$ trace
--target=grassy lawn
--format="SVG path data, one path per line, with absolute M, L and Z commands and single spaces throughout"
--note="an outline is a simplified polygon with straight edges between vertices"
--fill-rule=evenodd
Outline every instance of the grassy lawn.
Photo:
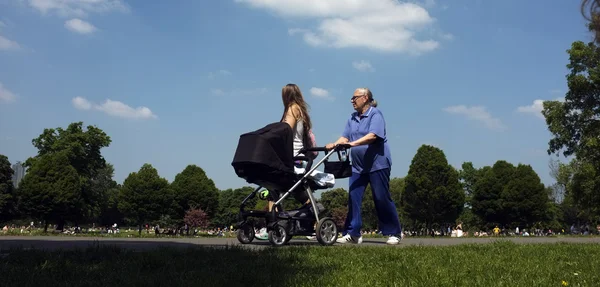
M 343 246 L 330 247 L 312 246 L 296 246 L 251 250 L 235 247 L 220 249 L 199 248 L 187 249 L 161 249 L 154 251 L 138 252 L 106 247 L 91 247 L 85 250 L 61 251 L 50 252 L 31 250 L 12 250 L 0 255 L 0 279 L 3 286 L 339 286 L 562 286 L 564 281 L 570 286 L 597 286 L 600 279 L 600 244 L 515 244 L 508 242 L 436 247 L 431 246 L 393 247 L 363 246 L 359 247 Z

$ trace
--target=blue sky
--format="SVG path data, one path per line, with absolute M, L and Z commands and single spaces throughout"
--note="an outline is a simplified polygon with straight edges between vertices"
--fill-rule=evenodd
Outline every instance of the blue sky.
M 352 110 L 349 99 L 356 87 L 370 86 L 384 114 L 394 162 L 391 176 L 405 176 L 416 151 L 421 144 L 432 144 L 442 148 L 451 164 L 458 168 L 465 161 L 472 161 L 476 167 L 491 165 L 499 159 L 532 165 L 545 184 L 552 184 L 546 151 L 550 135 L 539 112 L 540 101 L 565 97 L 568 55 L 566 51 L 574 40 L 591 40 L 579 11 L 579 1 L 527 1 L 427 0 L 405 3 L 388 0 L 353 1 L 281 0 L 132 1 L 110 0 L 0 0 L 0 152 L 14 162 L 35 155 L 36 151 L 30 142 L 46 128 L 65 126 L 75 121 L 98 126 L 108 133 L 114 142 L 102 153 L 115 167 L 115 179 L 121 183 L 128 174 L 150 162 L 169 182 L 189 164 L 200 165 L 221 189 L 241 187 L 247 183 L 236 177 L 231 164 L 239 135 L 279 120 L 282 112 L 281 87 L 290 82 L 299 85 L 309 103 L 318 145 L 336 140 Z M 347 188 L 347 180 L 339 180 L 337 186 Z

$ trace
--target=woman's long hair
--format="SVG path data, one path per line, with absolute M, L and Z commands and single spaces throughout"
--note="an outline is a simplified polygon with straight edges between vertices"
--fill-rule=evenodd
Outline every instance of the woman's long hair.
M 300 117 L 302 118 L 304 131 L 303 132 L 303 145 L 306 147 L 310 147 L 312 142 L 310 138 L 309 132 L 312 128 L 312 125 L 309 113 L 308 112 L 308 104 L 304 100 L 303 96 L 298 86 L 294 84 L 288 84 L 282 88 L 282 98 L 284 109 L 281 121 L 285 119 L 286 114 L 293 104 L 297 104 L 300 109 L 301 113 Z

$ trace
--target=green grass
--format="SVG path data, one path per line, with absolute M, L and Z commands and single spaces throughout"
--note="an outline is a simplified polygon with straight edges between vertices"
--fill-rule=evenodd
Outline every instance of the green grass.
M 362 246 L 358 247 L 342 246 L 329 247 L 315 246 L 295 246 L 254 250 L 235 247 L 220 249 L 201 248 L 179 249 L 161 249 L 153 251 L 138 252 L 107 247 L 92 247 L 85 250 L 61 251 L 16 250 L 4 251 L 8 255 L 0 256 L 0 270 L 2 286 L 338 286 L 561 286 L 562 281 L 568 282 L 568 286 L 594 286 L 600 281 L 600 244 L 516 244 L 508 242 L 437 247 L 431 246 L 396 247 Z

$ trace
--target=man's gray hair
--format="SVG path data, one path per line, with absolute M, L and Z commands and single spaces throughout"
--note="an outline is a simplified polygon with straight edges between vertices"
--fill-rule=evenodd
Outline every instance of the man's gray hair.
M 368 97 L 369 104 L 374 107 L 377 107 L 378 104 L 376 100 L 373 99 L 373 95 L 370 89 L 366 87 L 360 87 L 362 88 L 357 88 L 356 91 L 360 91 L 363 95 L 367 95 Z

